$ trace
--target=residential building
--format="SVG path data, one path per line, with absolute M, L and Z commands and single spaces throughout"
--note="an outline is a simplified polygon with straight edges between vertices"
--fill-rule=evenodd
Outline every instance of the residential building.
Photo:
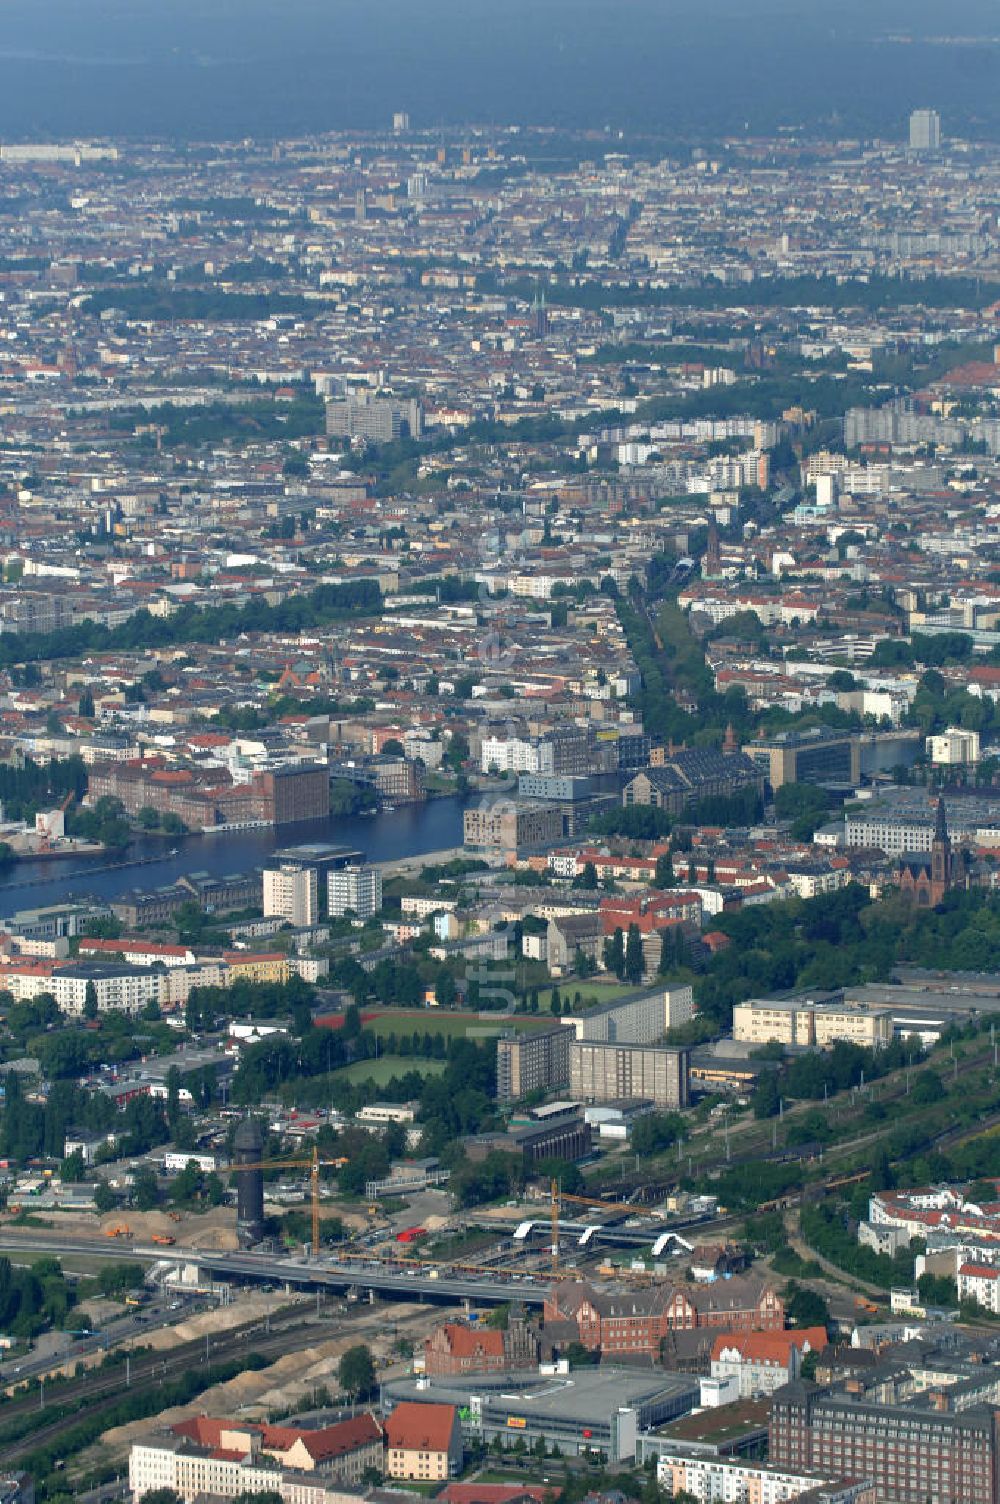
M 292 971 L 287 956 L 281 951 L 255 953 L 247 951 L 232 950 L 223 952 L 223 959 L 233 980 L 243 980 L 256 983 L 276 983 L 282 985 L 288 981 Z
M 173 1489 L 188 1504 L 205 1493 L 225 1498 L 261 1491 L 277 1491 L 288 1504 L 326 1504 L 326 1491 L 332 1484 L 359 1485 L 367 1469 L 382 1469 L 383 1437 L 381 1425 L 371 1414 L 363 1414 L 327 1427 L 304 1429 L 197 1415 L 134 1442 L 129 1455 L 129 1487 L 136 1500 L 157 1489 Z
M 534 1092 L 565 1088 L 569 1085 L 570 1073 L 569 1061 L 570 1031 L 558 1024 L 551 1028 L 525 1031 L 497 1040 L 496 1095 L 500 1103 L 515 1101 Z
M 911 150 L 920 152 L 937 151 L 941 144 L 941 124 L 939 112 L 925 107 L 912 111 L 909 118 L 909 145 Z
M 808 1352 L 819 1352 L 826 1346 L 828 1338 L 824 1326 L 771 1332 L 733 1332 L 720 1335 L 713 1346 L 711 1357 L 711 1376 L 717 1379 L 736 1378 L 740 1399 L 756 1399 L 799 1377 L 802 1357 Z
M 455 1405 L 433 1403 L 423 1404 L 413 1401 L 403 1400 L 394 1406 L 385 1421 L 385 1472 L 388 1478 L 430 1482 L 443 1482 L 460 1473 L 464 1452 L 458 1409 Z
M 358 919 L 367 920 L 382 909 L 382 874 L 380 868 L 369 865 L 350 865 L 343 868 L 329 872 L 327 879 L 328 893 L 328 911 L 331 917 L 342 917 L 350 910 Z
M 925 740 L 926 755 L 934 765 L 974 765 L 980 761 L 980 736 L 978 731 L 949 727 L 945 731 L 928 736 Z
M 659 1109 L 683 1108 L 689 1106 L 689 1053 L 688 1049 L 573 1039 L 570 1048 L 570 1089 L 572 1097 L 587 1102 L 649 1100 Z
M 964 1262 L 957 1269 L 957 1289 L 960 1302 L 970 1301 L 995 1315 L 1000 1315 L 1000 1268 L 989 1265 Z
M 633 997 L 625 997 L 602 1004 L 579 1015 L 565 1015 L 562 1028 L 580 1040 L 642 1045 L 653 1044 L 663 1039 L 667 1031 L 690 1021 L 694 1015 L 693 990 L 689 984 L 670 986 L 659 986 Z
M 725 1459 L 677 1444 L 668 1451 L 660 1453 L 657 1465 L 657 1482 L 668 1497 L 683 1495 L 704 1504 L 785 1504 L 798 1499 L 808 1500 L 810 1504 L 878 1504 L 870 1480 L 833 1478 L 823 1471 L 780 1469 L 769 1464 L 742 1459 Z
M 542 848 L 560 841 L 565 833 L 563 812 L 558 805 L 502 799 L 465 810 L 463 816 L 464 844 L 472 850 L 490 850 L 515 853 L 523 849 Z
M 318 878 L 315 868 L 282 864 L 277 867 L 265 867 L 263 874 L 263 911 L 265 916 L 277 916 L 296 927 L 312 926 L 318 921 Z
M 419 402 L 415 399 L 398 402 L 386 396 L 371 395 L 364 391 L 350 394 L 345 399 L 328 401 L 326 408 L 326 433 L 332 437 L 366 440 L 375 443 L 392 443 L 404 437 L 419 439 L 423 432 L 423 411 Z
M 549 919 L 546 935 L 548 968 L 552 977 L 559 977 L 575 971 L 580 956 L 591 962 L 599 964 L 603 941 L 603 930 L 600 915 L 596 913 L 563 915 Z

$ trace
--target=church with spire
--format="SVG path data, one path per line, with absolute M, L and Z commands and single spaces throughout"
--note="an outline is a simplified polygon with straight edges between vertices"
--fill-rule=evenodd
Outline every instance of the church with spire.
M 945 893 L 953 886 L 954 866 L 952 847 L 947 824 L 947 814 L 944 797 L 938 799 L 933 839 L 930 852 L 907 854 L 900 858 L 897 874 L 898 885 L 901 892 L 910 896 L 917 906 L 931 908 L 940 903 Z

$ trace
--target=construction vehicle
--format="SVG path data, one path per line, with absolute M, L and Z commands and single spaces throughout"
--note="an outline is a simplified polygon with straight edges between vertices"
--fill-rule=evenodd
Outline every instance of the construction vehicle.
M 310 1171 L 310 1190 L 312 1225 L 312 1251 L 314 1257 L 318 1257 L 320 1249 L 320 1219 L 319 1174 L 320 1168 L 342 1168 L 348 1161 L 345 1157 L 320 1161 L 317 1150 L 314 1146 L 311 1157 L 263 1161 L 255 1163 L 235 1163 L 229 1167 L 229 1174 L 237 1174 L 246 1171 L 261 1171 L 269 1169 L 306 1168 Z
M 104 1230 L 104 1235 L 109 1238 L 124 1238 L 129 1239 L 133 1237 L 133 1233 L 127 1224 L 116 1224 Z
M 173 1236 L 160 1233 L 154 1233 L 151 1237 L 152 1243 L 164 1246 L 173 1246 L 176 1240 Z
M 171 1221 L 176 1223 L 181 1221 L 181 1213 L 175 1210 L 170 1210 L 167 1214 Z
M 874 1301 L 862 1296 L 858 1296 L 855 1300 L 855 1307 L 870 1314 L 876 1314 L 878 1310 L 878 1306 Z

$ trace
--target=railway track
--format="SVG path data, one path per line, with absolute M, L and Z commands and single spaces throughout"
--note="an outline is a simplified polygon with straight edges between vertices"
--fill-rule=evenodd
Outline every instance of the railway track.
M 279 1312 L 270 1319 L 270 1332 L 259 1319 L 213 1340 L 189 1342 L 167 1353 L 140 1354 L 131 1361 L 128 1384 L 124 1364 L 106 1372 L 98 1370 L 58 1388 L 50 1397 L 47 1409 L 74 1406 L 68 1414 L 61 1414 L 46 1425 L 38 1393 L 0 1407 L 0 1431 L 6 1423 L 33 1412 L 43 1421 L 24 1436 L 0 1446 L 0 1464 L 11 1464 L 78 1424 L 82 1411 L 73 1401 L 85 1402 L 86 1415 L 101 1414 L 128 1395 L 137 1394 L 191 1372 L 211 1368 L 252 1351 L 275 1358 L 303 1343 L 305 1332 L 316 1325 L 315 1318 L 304 1318 L 301 1309 L 285 1314 Z

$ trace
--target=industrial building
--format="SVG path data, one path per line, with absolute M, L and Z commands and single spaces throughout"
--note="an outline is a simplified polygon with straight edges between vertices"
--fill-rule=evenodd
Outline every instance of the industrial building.
M 889 1007 L 872 1007 L 861 1002 L 848 1004 L 841 992 L 825 997 L 803 997 L 783 999 L 751 999 L 733 1006 L 733 1039 L 740 1043 L 759 1045 L 776 1042 L 786 1046 L 830 1048 L 840 1040 L 868 1048 L 878 1048 L 891 1042 L 894 1034 L 893 1017 Z

